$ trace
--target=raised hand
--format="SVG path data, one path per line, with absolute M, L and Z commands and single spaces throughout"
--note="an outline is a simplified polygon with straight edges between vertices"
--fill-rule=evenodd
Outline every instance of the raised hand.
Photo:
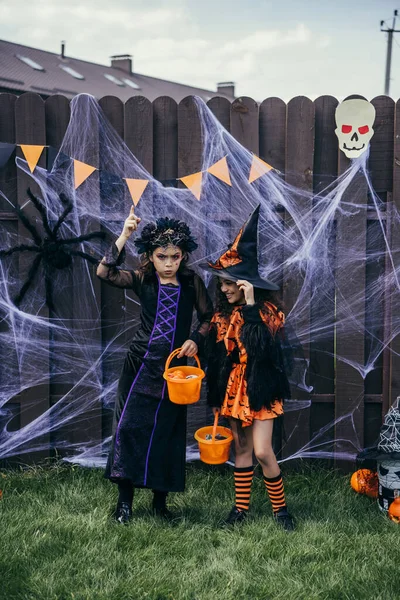
M 254 305 L 255 303 L 254 290 L 254 286 L 249 282 L 245 280 L 237 280 L 236 283 L 239 289 L 244 293 L 245 301 L 247 305 Z
M 123 230 L 121 235 L 125 238 L 128 239 L 137 228 L 141 220 L 141 218 L 135 215 L 133 205 L 130 209 L 130 211 L 129 215 L 125 221 L 124 224 Z

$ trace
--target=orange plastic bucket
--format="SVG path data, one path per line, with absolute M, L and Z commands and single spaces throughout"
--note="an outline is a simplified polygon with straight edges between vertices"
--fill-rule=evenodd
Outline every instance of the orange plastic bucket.
M 205 377 L 205 373 L 200 367 L 200 363 L 196 354 L 194 357 L 198 365 L 197 367 L 189 366 L 180 366 L 169 368 L 169 366 L 172 360 L 182 349 L 178 348 L 171 353 L 166 362 L 165 369 L 163 376 L 167 382 L 169 397 L 172 402 L 178 404 L 192 404 L 197 402 L 200 397 L 202 379 Z M 181 371 L 185 377 L 172 379 L 169 375 Z M 186 376 L 196 376 L 188 379 L 187 380 Z
M 213 426 L 203 427 L 195 432 L 194 436 L 198 443 L 199 447 L 201 461 L 207 464 L 224 464 L 229 458 L 230 447 L 233 437 L 231 430 L 226 427 L 218 426 L 219 413 L 217 411 L 215 417 Z M 217 434 L 223 435 L 226 439 L 214 439 Z M 210 437 L 212 439 L 206 439 L 206 437 Z

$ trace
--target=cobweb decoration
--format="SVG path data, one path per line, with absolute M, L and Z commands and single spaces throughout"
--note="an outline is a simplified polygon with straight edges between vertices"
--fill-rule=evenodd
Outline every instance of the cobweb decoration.
M 124 177 L 150 181 L 135 211 L 141 218 L 140 229 L 161 216 L 185 221 L 200 245 L 191 255 L 191 266 L 210 284 L 212 276 L 199 271 L 198 264 L 218 258 L 257 205 L 261 203 L 259 229 L 259 259 L 261 275 L 286 289 L 295 284 L 296 294 L 293 304 L 286 309 L 287 331 L 293 330 L 299 345 L 311 347 L 313 369 L 327 357 L 335 365 L 344 362 L 364 379 L 380 367 L 379 358 L 400 331 L 400 246 L 388 243 L 387 226 L 389 214 L 393 240 L 400 240 L 400 216 L 394 202 L 383 203 L 373 189 L 367 168 L 368 152 L 352 161 L 348 169 L 317 194 L 290 185 L 273 170 L 250 185 L 248 181 L 253 155 L 227 132 L 200 98 L 194 98 L 201 127 L 203 184 L 200 202 L 185 188 L 165 187 L 149 174 L 114 130 L 94 98 L 83 94 L 71 101 L 71 119 L 51 173 L 37 166 L 33 175 L 25 161 L 17 158 L 17 167 L 39 187 L 49 221 L 56 223 L 65 208 L 60 199 L 60 193 L 71 199 L 75 207 L 62 226 L 62 238 L 80 238 L 100 229 L 112 238 L 119 235 L 132 203 Z M 103 465 L 107 456 L 111 431 L 111 419 L 119 376 L 132 335 L 139 324 L 138 299 L 129 291 L 103 288 L 89 262 L 74 255 L 72 269 L 52 269 L 53 300 L 58 318 L 46 318 L 40 313 L 44 298 L 41 282 L 30 288 L 19 311 L 12 301 L 14 290 L 20 290 L 23 282 L 9 259 L 0 262 L 0 457 L 21 456 L 54 448 L 69 460 L 88 465 Z M 344 417 L 323 424 L 308 443 L 299 442 L 305 421 L 309 427 L 313 392 L 307 372 L 308 361 L 297 361 L 292 401 L 284 403 L 292 429 L 286 432 L 290 445 L 283 458 L 354 458 L 364 445 L 357 437 L 354 415 L 364 399 L 363 385 L 350 394 L 353 399 Z M 373 223 L 368 229 L 368 263 L 378 267 L 367 280 L 366 291 L 352 288 L 351 281 L 337 277 L 343 270 L 351 274 L 366 270 L 366 231 L 354 231 L 344 253 L 337 238 L 337 223 L 352 224 L 359 219 Z M 204 399 L 188 409 L 188 457 L 198 457 L 192 433 L 205 424 Z M 336 352 L 332 340 L 340 338 L 342 347 L 350 348 L 361 330 L 365 336 L 365 355 L 361 358 Z M 98 169 L 75 191 L 74 187 L 73 157 Z M 232 187 L 205 171 L 226 156 Z M 124 268 L 135 268 L 139 262 L 133 235 L 126 244 L 127 258 Z M 0 222 L 1 246 L 10 249 L 15 245 L 15 235 Z M 100 239 L 88 239 L 82 251 L 100 258 Z M 384 302 L 392 307 L 392 328 L 387 334 L 382 327 Z M 345 423 L 346 439 L 335 439 L 335 425 Z M 20 406 L 24 412 L 17 427 L 11 419 Z M 328 383 L 334 391 L 334 374 L 319 373 L 321 379 L 332 377 Z
M 389 453 L 396 452 L 400 453 L 400 413 L 399 409 L 400 397 L 398 397 L 390 408 L 385 417 L 380 433 L 380 438 L 378 444 L 378 449 L 384 452 Z

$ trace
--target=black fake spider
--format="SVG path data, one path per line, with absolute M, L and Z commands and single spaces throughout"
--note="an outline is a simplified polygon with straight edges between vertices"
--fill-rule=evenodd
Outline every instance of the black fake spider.
M 60 199 L 65 208 L 52 229 L 47 218 L 45 206 L 28 188 L 28 195 L 41 217 L 45 234 L 43 238 L 36 228 L 28 219 L 20 207 L 16 207 L 16 211 L 19 218 L 33 238 L 34 244 L 23 244 L 7 249 L 0 250 L 0 258 L 6 257 L 18 252 L 33 252 L 37 254 L 29 270 L 26 280 L 14 301 L 15 305 L 19 306 L 33 282 L 41 264 L 43 265 L 46 296 L 46 303 L 50 310 L 54 311 L 52 278 L 51 274 L 54 269 L 60 270 L 69 267 L 72 263 L 72 257 L 80 257 L 93 264 L 97 264 L 98 260 L 85 252 L 71 248 L 75 244 L 94 239 L 104 239 L 106 234 L 102 232 L 94 232 L 75 237 L 63 238 L 59 237 L 59 230 L 73 209 L 73 204 L 64 194 L 60 193 Z

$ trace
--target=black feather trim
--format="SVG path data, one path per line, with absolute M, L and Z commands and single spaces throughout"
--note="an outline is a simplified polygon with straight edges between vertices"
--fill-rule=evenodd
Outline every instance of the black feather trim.
M 247 382 L 247 392 L 250 406 L 255 412 L 264 408 L 271 409 L 271 405 L 275 400 L 288 399 L 290 395 L 290 388 L 285 370 L 280 334 L 273 336 L 267 326 L 263 323 L 245 323 L 242 328 L 240 338 L 245 348 L 247 355 L 247 364 L 245 377 Z

